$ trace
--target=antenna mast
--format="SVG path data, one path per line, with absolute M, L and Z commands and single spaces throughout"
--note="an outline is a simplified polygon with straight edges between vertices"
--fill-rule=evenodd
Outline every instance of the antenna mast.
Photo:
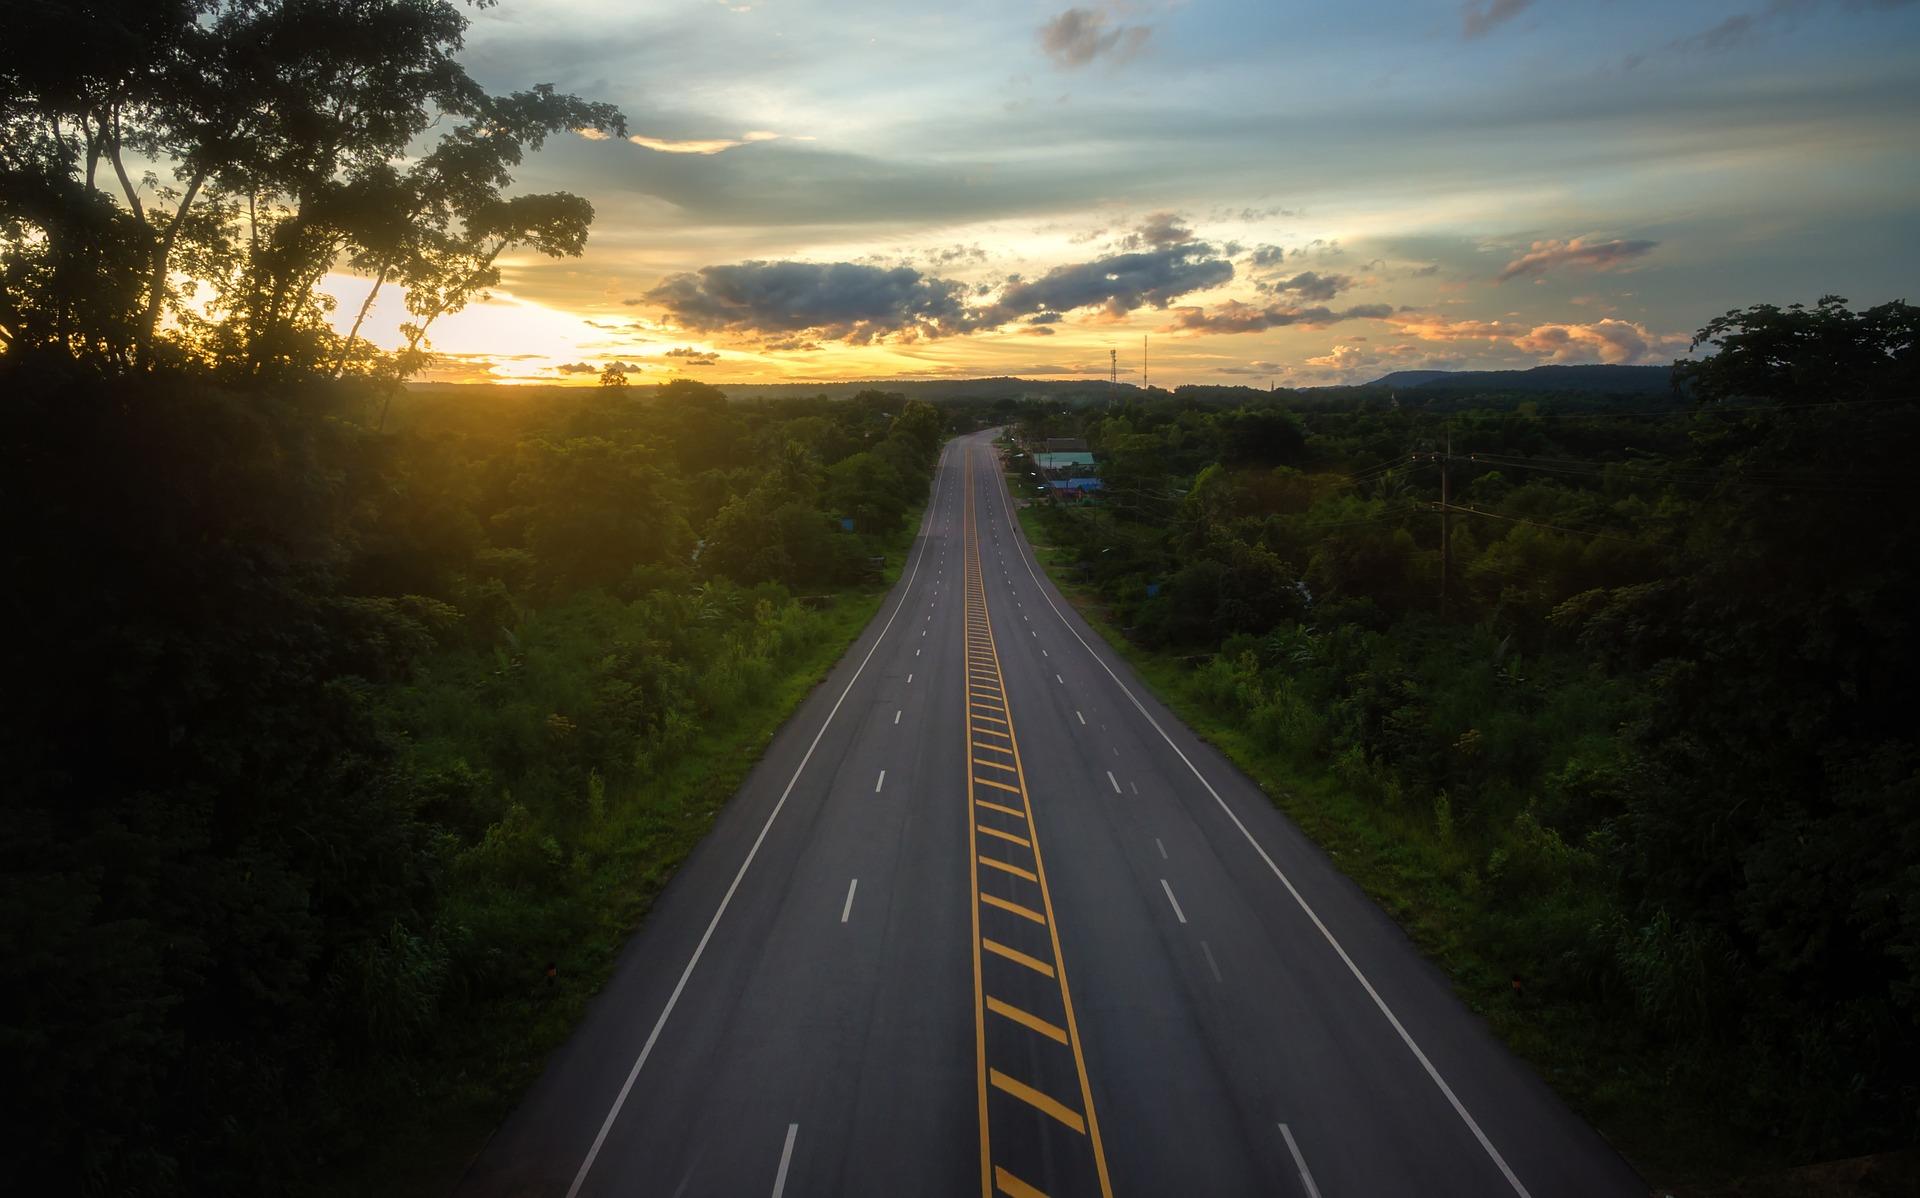
M 1148 373 L 1148 336 L 1143 333 L 1143 353 L 1142 386 L 1143 391 L 1149 390 Z
M 1117 394 L 1117 349 L 1110 348 L 1110 379 L 1109 394 L 1110 408 Z

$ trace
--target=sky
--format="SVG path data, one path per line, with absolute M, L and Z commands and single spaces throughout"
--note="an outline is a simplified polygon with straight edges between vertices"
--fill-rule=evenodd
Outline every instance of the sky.
M 1515 369 L 1550 363 L 1666 363 L 1687 352 L 1694 329 L 1731 308 L 1844 295 L 1858 306 L 1909 298 L 1920 269 L 1920 3 L 1909 0 L 1354 0 L 1136 0 L 1075 6 L 990 0 L 947 6 L 879 0 L 507 0 L 473 12 L 462 61 L 496 92 L 544 83 L 622 107 L 630 138 L 563 134 L 522 165 L 517 189 L 582 194 L 597 212 L 586 253 L 578 259 L 510 258 L 493 298 L 435 326 L 437 379 L 588 384 L 615 361 L 638 383 L 967 377 L 1106 378 L 1113 350 L 1123 379 L 1164 386 L 1197 383 L 1303 386 L 1366 381 L 1396 369 Z M 328 278 L 350 316 L 368 283 L 343 274 Z M 391 342 L 401 306 L 384 297 L 370 330 Z

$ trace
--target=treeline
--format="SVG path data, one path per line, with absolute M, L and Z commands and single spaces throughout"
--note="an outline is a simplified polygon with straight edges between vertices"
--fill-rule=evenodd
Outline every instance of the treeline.
M 311 1176 L 413 1100 L 449 1094 L 441 1069 L 516 1074 L 489 1041 L 527 1052 L 550 961 L 572 987 L 604 966 L 621 929 L 694 841 L 717 800 L 683 766 L 794 689 L 795 671 L 830 660 L 863 621 L 872 601 L 830 602 L 908 538 L 944 432 L 934 409 L 873 392 L 850 402 L 741 409 L 707 386 L 683 382 L 643 405 L 610 388 L 528 406 L 507 396 L 406 412 L 399 431 L 378 435 L 351 418 L 365 397 L 334 385 L 240 393 L 192 377 L 64 378 L 5 371 L 0 458 L 8 570 L 5 833 L 0 842 L 6 945 L 0 956 L 0 1025 L 5 1027 L 11 1192 L 264 1193 Z
M 1044 532 L 1140 646 L 1191 662 L 1173 686 L 1227 738 L 1341 818 L 1365 823 L 1376 851 L 1369 880 L 1455 967 L 1462 984 L 1604 1122 L 1630 1128 L 1654 1166 L 1682 1172 L 1778 1158 L 1820 1158 L 1910 1143 L 1920 1131 L 1920 746 L 1909 714 L 1920 702 L 1920 536 L 1908 480 L 1920 437 L 1920 310 L 1898 303 L 1856 313 L 1831 298 L 1812 309 L 1757 307 L 1713 321 L 1700 335 L 1714 355 L 1679 368 L 1688 398 L 1573 402 L 1490 395 L 1435 411 L 1383 401 L 1294 412 L 1285 400 L 1225 410 L 1177 400 L 1103 414 L 1028 407 L 1021 429 L 1030 436 L 1085 434 L 1105 457 L 1108 497 L 1102 508 L 1038 508 Z M 1441 471 L 1446 471 L 1451 536 L 1443 551 Z
M 641 399 L 619 386 L 535 403 L 496 393 L 432 399 L 401 388 L 429 360 L 435 323 L 498 285 L 508 255 L 578 256 L 593 216 L 582 197 L 514 193 L 514 169 L 550 136 L 626 131 L 619 111 L 544 87 L 490 95 L 458 63 L 468 10 L 456 1 L 93 0 L 11 8 L 0 48 L 0 538 L 5 558 L 0 824 L 0 1190 L 10 1193 L 257 1194 L 318 1187 L 408 1189 L 397 1173 L 355 1175 L 354 1159 L 398 1166 L 460 1152 L 563 1031 L 627 929 L 699 833 L 769 729 L 862 624 L 925 492 L 943 427 L 932 407 L 873 392 L 842 402 L 744 408 L 691 381 Z M 383 291 L 406 308 L 399 345 L 376 348 L 357 334 Z M 350 270 L 362 287 L 341 311 L 321 280 Z

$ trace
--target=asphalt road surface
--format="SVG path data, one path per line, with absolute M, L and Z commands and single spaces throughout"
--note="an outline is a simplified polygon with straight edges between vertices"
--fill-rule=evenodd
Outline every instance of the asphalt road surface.
M 990 442 L 984 433 L 949 443 L 908 568 L 870 627 L 782 731 L 624 950 L 611 984 L 462 1179 L 460 1195 L 943 1195 L 1622 1196 L 1648 1193 L 1633 1171 L 1472 1015 L 1398 929 L 1241 774 L 1156 702 L 1043 577 L 1015 523 Z

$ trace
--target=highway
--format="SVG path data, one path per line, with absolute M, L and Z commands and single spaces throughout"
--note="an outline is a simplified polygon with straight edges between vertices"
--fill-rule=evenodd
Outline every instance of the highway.
M 1162 707 L 1046 581 L 1019 531 L 986 433 L 949 442 L 909 564 L 871 625 L 790 720 L 626 946 L 608 987 L 466 1172 L 460 1196 L 755 1195 L 1303 1195 L 1307 1198 L 1645 1196 L 1648 1189 L 1610 1147 L 1500 1044 L 1392 922 L 1231 765 Z

